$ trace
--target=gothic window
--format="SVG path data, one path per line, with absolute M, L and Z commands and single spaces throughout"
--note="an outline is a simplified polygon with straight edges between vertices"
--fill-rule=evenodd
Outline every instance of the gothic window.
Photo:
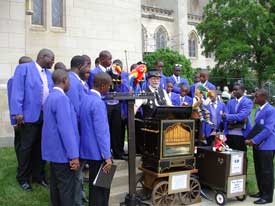
M 32 24 L 35 25 L 43 25 L 44 23 L 44 4 L 43 0 L 33 0 L 33 7 Z
M 198 40 L 196 35 L 193 31 L 189 36 L 188 44 L 189 52 L 189 57 L 197 57 L 198 49 Z
M 55 27 L 63 27 L 63 0 L 52 0 L 52 26 Z
M 147 32 L 146 28 L 142 25 L 142 53 L 146 52 L 147 50 L 147 38 L 148 40 Z
M 162 26 L 160 26 L 156 31 L 155 35 L 156 45 L 156 49 L 165 48 L 167 47 L 168 38 L 168 34 L 166 29 Z

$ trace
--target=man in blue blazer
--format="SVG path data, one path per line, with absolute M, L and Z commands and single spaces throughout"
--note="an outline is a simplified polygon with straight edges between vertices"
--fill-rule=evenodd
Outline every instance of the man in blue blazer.
M 13 116 L 10 113 L 10 122 L 14 129 L 14 144 L 16 156 L 17 157 L 17 161 L 19 160 L 19 156 L 20 142 L 20 136 L 18 128 L 16 124 L 16 122 Z M 12 77 L 8 80 L 7 84 L 7 88 L 8 102 L 9 110 L 10 112 L 11 104 L 10 106 L 11 102 L 10 100 L 11 98 L 12 87 L 13 77 Z M 31 57 L 23 56 L 19 59 L 19 64 L 27 63 L 32 61 Z
M 256 198 L 260 198 L 253 203 L 255 204 L 264 204 L 273 202 L 274 184 L 274 166 L 273 162 L 275 151 L 275 110 L 273 106 L 268 103 L 268 95 L 267 91 L 263 89 L 256 90 L 255 99 L 255 103 L 261 107 L 255 112 L 255 125 L 260 125 L 262 128 L 252 139 L 246 140 L 246 144 L 253 146 L 253 156 L 255 168 L 255 171 L 259 192 L 255 194 L 251 195 L 251 197 Z
M 227 104 L 227 112 L 223 113 L 223 117 L 226 122 L 226 126 L 225 133 L 227 136 L 227 143 L 230 148 L 238 150 L 245 151 L 246 153 L 247 149 L 245 143 L 245 139 L 249 132 L 251 128 L 251 121 L 250 116 L 253 105 L 253 103 L 251 100 L 244 96 L 244 91 L 245 89 L 243 85 L 239 83 L 235 83 L 233 89 L 233 94 L 235 98 L 230 100 Z
M 184 78 L 180 76 L 181 68 L 182 70 L 182 65 L 180 64 L 175 64 L 173 67 L 173 75 L 168 78 L 171 83 L 172 81 L 173 87 L 174 85 L 173 90 L 173 92 L 180 94 L 181 86 L 183 85 L 187 87 L 189 86 L 188 81 Z
M 225 127 L 225 121 L 223 121 L 222 116 L 223 113 L 226 113 L 226 108 L 225 104 L 218 99 L 217 96 L 216 92 L 213 93 L 216 94 L 212 97 L 211 98 L 211 103 L 205 106 L 206 108 L 210 113 L 210 120 L 213 124 L 214 122 L 214 128 L 213 126 L 208 124 L 209 123 L 203 123 L 203 132 L 209 146 L 211 145 L 214 139 L 214 135 L 219 131 L 223 131 Z
M 108 69 L 109 71 L 111 64 L 112 66 L 112 56 L 110 52 L 106 50 L 104 50 L 100 52 L 99 57 L 99 61 L 100 63 L 94 69 L 90 71 L 90 75 L 89 78 L 87 82 L 90 88 L 90 90 L 93 86 L 94 77 L 97 73 L 102 72 L 107 72 Z
M 199 85 L 203 85 L 204 86 L 210 90 L 216 90 L 216 86 L 208 81 L 209 75 L 207 70 L 205 69 L 203 70 L 201 70 L 199 74 L 200 78 L 200 81 L 195 84 L 195 85 L 190 88 L 191 96 L 194 97 L 195 91 L 195 90 Z
M 32 62 L 18 65 L 14 74 L 11 96 L 10 113 L 15 119 L 20 131 L 20 143 L 21 147 L 19 153 L 19 167 L 17 179 L 23 189 L 29 191 L 32 189 L 30 183 L 31 178 L 35 182 L 37 182 L 43 186 L 47 186 L 45 179 L 44 168 L 43 170 L 44 163 L 41 158 L 41 134 L 43 118 L 42 111 L 43 105 L 53 85 L 51 74 L 47 69 L 51 69 L 54 62 L 54 55 L 52 51 L 47 49 L 42 49 L 38 54 L 36 62 Z
M 86 83 L 86 81 L 82 80 L 81 77 L 85 79 L 89 77 L 84 77 L 88 74 L 86 74 L 87 71 L 89 76 L 89 62 L 85 60 L 85 56 L 75 55 L 71 60 L 71 70 L 67 73 L 69 73 L 70 87 L 66 93 L 66 94 L 69 98 L 74 108 L 75 112 L 77 115 L 78 125 L 80 124 L 79 119 L 79 113 L 81 101 L 84 95 L 84 93 L 88 93 L 90 92 L 88 87 Z M 75 194 L 76 201 L 76 205 L 83 205 L 82 200 L 86 200 L 86 196 L 82 186 L 83 178 L 82 171 L 84 167 L 85 162 L 81 160 L 81 167 L 80 169 L 77 173 L 78 177 L 76 185 L 76 196 Z
M 90 95 L 84 95 L 80 108 L 80 130 L 81 134 L 80 145 L 80 157 L 89 161 L 89 204 L 95 206 L 108 206 L 110 190 L 105 188 L 98 187 L 93 185 L 94 180 L 102 163 L 106 163 L 103 167 L 103 172 L 108 172 L 112 164 L 111 155 L 110 137 L 106 105 L 102 99 L 101 95 L 105 95 L 109 90 L 112 81 L 109 75 L 104 72 L 100 72 L 94 76 L 93 88 Z
M 42 159 L 50 162 L 51 179 L 50 183 L 50 193 L 51 205 L 75 206 L 75 191 L 77 176 L 76 170 L 79 168 L 79 134 L 77 124 L 77 120 L 75 111 L 69 99 L 65 93 L 69 88 L 70 85 L 67 71 L 59 69 L 53 72 L 53 76 L 52 76 L 55 86 L 45 102 L 43 110 L 44 112 L 44 120 L 42 132 Z
M 69 71 L 70 87 L 66 94 L 69 98 L 73 105 L 77 116 L 79 116 L 79 111 L 81 99 L 84 93 L 84 92 L 88 92 L 88 90 L 85 90 L 83 83 L 79 76 L 80 72 L 80 70 L 84 70 L 87 66 L 85 63 L 85 59 L 83 56 L 75 55 L 71 60 L 71 70 Z

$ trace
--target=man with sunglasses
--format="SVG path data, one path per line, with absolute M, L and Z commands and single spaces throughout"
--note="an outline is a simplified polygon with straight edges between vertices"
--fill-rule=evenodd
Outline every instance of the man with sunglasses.
M 181 86 L 183 86 L 183 85 L 187 87 L 189 86 L 188 81 L 184 78 L 180 76 L 181 71 L 182 67 L 182 65 L 180 64 L 175 64 L 173 67 L 173 75 L 169 77 L 169 81 L 172 82 L 174 87 L 173 88 L 173 92 L 178 93 L 176 94 L 180 94 Z

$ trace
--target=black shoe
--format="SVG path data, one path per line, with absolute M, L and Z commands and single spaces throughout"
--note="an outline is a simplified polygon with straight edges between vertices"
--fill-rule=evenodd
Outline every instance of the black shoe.
M 35 181 L 36 183 L 44 187 L 48 187 L 49 184 L 48 184 L 46 180 L 43 180 L 39 181 Z
M 254 204 L 265 204 L 270 203 L 273 201 L 268 201 L 264 199 L 261 198 L 256 201 L 254 201 Z
M 24 183 L 20 183 L 20 186 L 23 190 L 28 191 L 32 191 L 32 189 L 31 185 L 27 182 L 22 182 Z
M 128 159 L 129 158 L 123 155 L 117 155 L 119 156 L 114 156 L 114 159 L 119 160 L 126 160 L 127 162 Z
M 258 193 L 250 195 L 249 196 L 253 198 L 261 198 L 261 195 L 259 191 Z

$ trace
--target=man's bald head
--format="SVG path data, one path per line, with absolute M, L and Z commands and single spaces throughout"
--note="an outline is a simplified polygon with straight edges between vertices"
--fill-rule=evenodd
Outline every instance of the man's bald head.
M 30 57 L 26 56 L 22 56 L 21 58 L 20 56 L 19 63 L 20 64 L 27 63 L 32 61 L 32 59 Z
M 45 48 L 40 50 L 37 56 L 37 62 L 42 68 L 51 69 L 51 68 L 54 63 L 54 57 L 55 59 L 54 53 L 50 50 Z
M 99 60 L 101 65 L 106 68 L 111 66 L 112 62 L 112 56 L 110 52 L 106 50 L 104 50 L 100 52 L 99 55 Z
M 104 72 L 99 72 L 101 73 L 97 73 L 94 78 L 94 87 L 98 87 L 97 88 L 104 84 L 106 85 L 110 85 L 112 83 L 112 79 L 111 79 L 110 75 Z
M 200 71 L 200 81 L 203 83 L 207 81 L 208 79 L 208 74 L 209 76 L 208 70 L 204 69 Z
M 68 72 L 66 70 L 60 69 L 58 69 L 54 71 L 52 75 L 52 78 L 55 85 L 57 85 L 63 82 L 65 80 L 63 79 L 68 79 Z

